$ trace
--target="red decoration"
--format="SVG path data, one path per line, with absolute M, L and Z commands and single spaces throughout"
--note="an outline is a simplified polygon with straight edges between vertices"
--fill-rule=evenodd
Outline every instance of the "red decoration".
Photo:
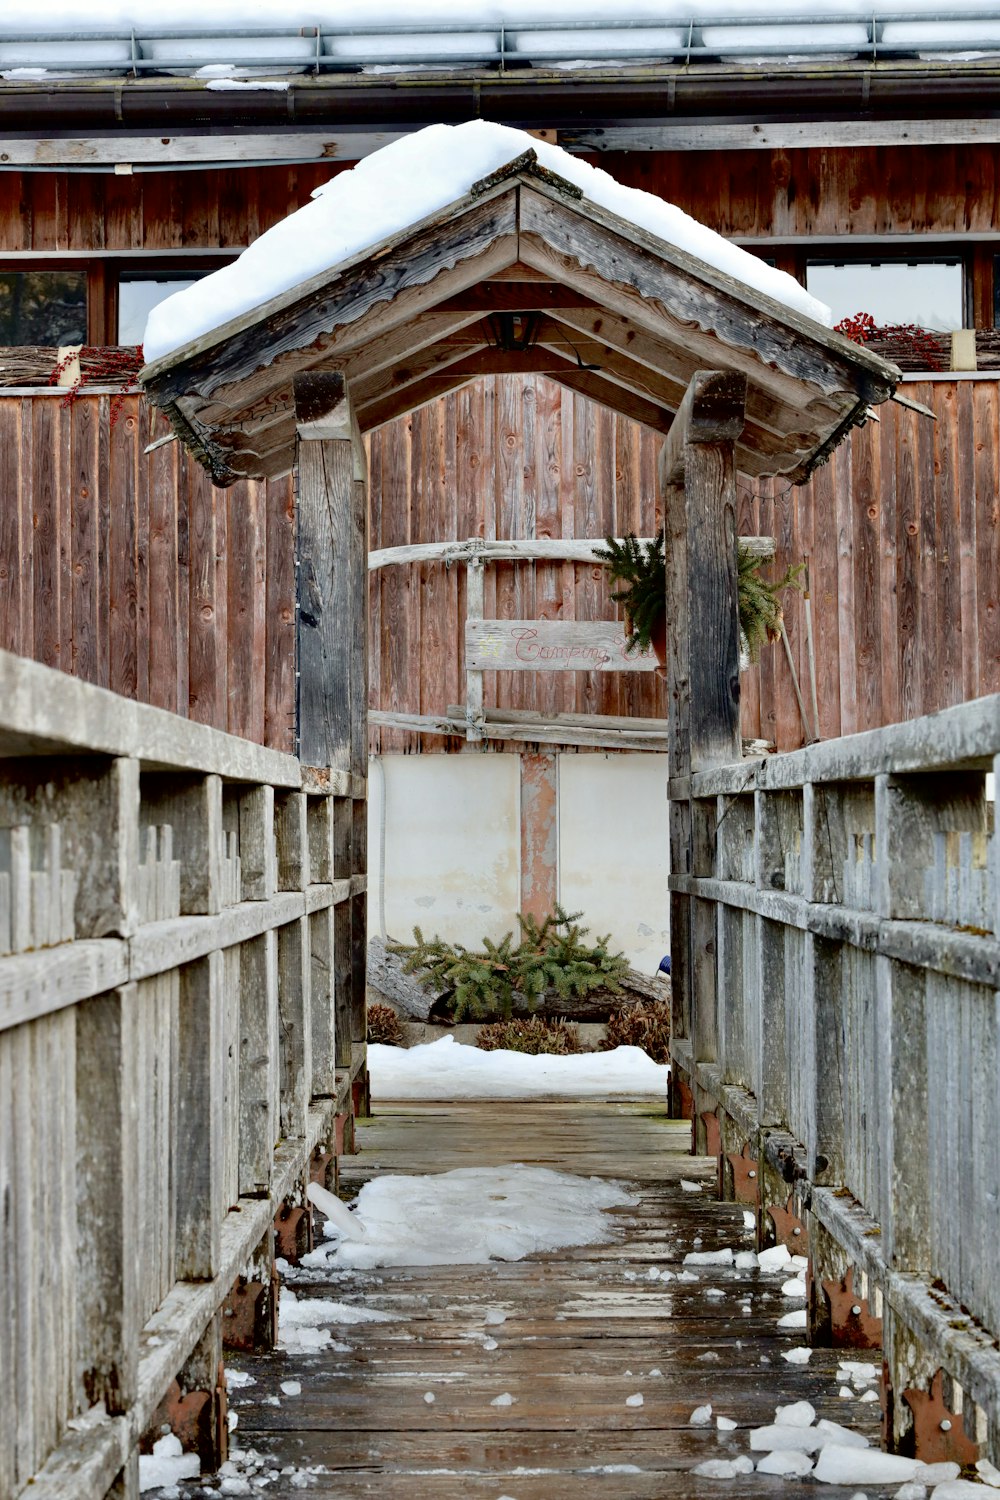
M 60 377 L 79 359 L 80 375 L 76 382 L 68 388 L 62 405 L 68 406 L 73 404 L 85 384 L 121 384 L 121 388 L 112 397 L 109 426 L 113 429 L 123 409 L 126 397 L 139 392 L 137 376 L 144 363 L 143 348 L 139 346 L 111 346 L 105 347 L 85 346 L 66 355 L 52 370 L 48 384 L 57 385 Z

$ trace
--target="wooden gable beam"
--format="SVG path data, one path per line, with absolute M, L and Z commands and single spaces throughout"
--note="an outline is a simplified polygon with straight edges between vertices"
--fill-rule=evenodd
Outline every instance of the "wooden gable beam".
M 484 376 L 496 374 L 544 374 L 618 412 L 662 432 L 668 430 L 672 414 L 654 403 L 637 396 L 595 373 L 579 371 L 560 356 L 543 349 L 534 348 L 515 354 L 490 348 L 453 364 L 438 374 L 416 382 L 392 394 L 358 407 L 358 418 L 363 430 L 369 430 Z
M 544 311 L 569 307 L 593 308 L 597 305 L 589 298 L 571 288 L 550 281 L 512 282 L 493 279 L 449 298 L 439 306 L 439 312 L 446 313 L 477 311 L 483 315 L 495 312 Z M 537 277 L 537 272 L 531 271 L 532 277 Z
M 694 355 L 678 344 L 668 344 L 631 318 L 617 314 L 605 308 L 567 308 L 559 310 L 558 321 L 566 328 L 571 339 L 591 339 L 595 346 L 609 348 L 641 366 L 661 371 L 666 367 L 679 392 L 677 405 L 698 368 Z M 797 404 L 793 407 L 785 400 L 779 400 L 752 379 L 748 384 L 747 413 L 750 420 L 777 433 L 799 431 L 803 425 L 803 413 L 807 414 L 807 424 L 839 421 L 842 409 L 838 404 L 803 387 Z
M 517 260 L 516 192 L 511 187 L 475 202 L 462 212 L 449 211 L 368 252 L 347 268 L 326 272 L 215 330 L 178 352 L 145 368 L 143 382 L 159 405 L 168 406 L 186 397 L 207 406 L 213 398 L 241 403 L 248 391 L 267 389 L 276 379 L 287 381 L 295 370 L 356 349 L 416 315 L 433 309 L 440 301 L 504 269 Z

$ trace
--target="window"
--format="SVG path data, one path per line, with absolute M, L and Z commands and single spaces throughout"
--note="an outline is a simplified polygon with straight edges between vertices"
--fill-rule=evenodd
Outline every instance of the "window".
M 21 345 L 51 347 L 85 343 L 87 339 L 87 276 L 84 270 L 39 271 L 0 271 L 0 346 Z
M 913 324 L 929 330 L 948 332 L 964 327 L 964 265 L 960 258 L 916 261 L 894 260 L 855 262 L 826 260 L 808 261 L 806 269 L 806 285 L 810 292 L 831 307 L 834 324 L 859 312 L 870 313 L 879 327 L 894 324 Z
M 150 310 L 174 293 L 192 285 L 197 278 L 181 275 L 174 276 L 163 274 L 146 276 L 121 276 L 118 287 L 118 318 L 117 339 L 118 345 L 138 345 L 142 343 L 146 321 Z

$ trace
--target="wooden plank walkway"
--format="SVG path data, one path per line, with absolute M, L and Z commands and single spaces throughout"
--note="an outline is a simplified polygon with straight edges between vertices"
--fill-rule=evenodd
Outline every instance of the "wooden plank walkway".
M 273 1467 L 325 1465 L 307 1491 L 328 1500 L 378 1495 L 385 1500 L 562 1500 L 612 1500 L 696 1500 L 715 1492 L 748 1497 L 777 1494 L 794 1482 L 757 1474 L 720 1482 L 690 1473 L 702 1461 L 748 1452 L 748 1428 L 771 1421 L 776 1403 L 808 1398 L 823 1416 L 857 1425 L 876 1441 L 879 1406 L 839 1398 L 834 1351 L 815 1350 L 808 1365 L 790 1365 L 780 1353 L 802 1339 L 778 1333 L 777 1319 L 795 1305 L 781 1295 L 782 1278 L 705 1266 L 691 1282 L 651 1280 L 652 1267 L 678 1270 L 688 1250 L 753 1246 L 741 1207 L 711 1198 L 714 1163 L 688 1155 L 689 1126 L 669 1120 L 657 1103 L 562 1102 L 380 1105 L 378 1117 L 359 1126 L 360 1155 L 345 1159 L 342 1183 L 349 1194 L 374 1176 L 521 1162 L 619 1179 L 638 1188 L 638 1206 L 615 1211 L 622 1235 L 615 1243 L 483 1266 L 390 1268 L 369 1272 L 296 1272 L 295 1295 L 328 1297 L 390 1312 L 393 1321 L 333 1330 L 343 1350 L 232 1361 L 257 1379 L 257 1387 L 232 1393 L 239 1414 L 237 1446 L 256 1449 Z M 692 1409 L 706 1401 L 739 1424 L 733 1433 L 689 1425 Z M 273 1496 L 300 1494 L 286 1475 L 266 1491 Z M 300 1380 L 301 1394 L 282 1394 L 281 1381 Z M 701 1195 L 681 1189 L 680 1178 L 703 1183 Z M 831 1500 L 857 1491 L 823 1486 Z M 504 1392 L 515 1398 L 509 1407 L 490 1404 Z M 625 1404 L 636 1392 L 644 1395 L 641 1408 Z

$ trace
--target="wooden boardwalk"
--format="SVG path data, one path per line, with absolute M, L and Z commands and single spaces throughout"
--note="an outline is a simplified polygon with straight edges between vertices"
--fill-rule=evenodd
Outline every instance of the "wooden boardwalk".
M 722 1482 L 691 1474 L 696 1464 L 749 1451 L 747 1428 L 770 1421 L 776 1403 L 808 1398 L 822 1415 L 863 1428 L 876 1440 L 879 1406 L 839 1398 L 834 1351 L 815 1350 L 807 1366 L 788 1364 L 780 1353 L 802 1339 L 777 1333 L 777 1319 L 795 1305 L 780 1294 L 783 1278 L 708 1266 L 691 1282 L 651 1280 L 651 1267 L 679 1269 L 687 1250 L 753 1246 L 741 1207 L 711 1198 L 714 1163 L 688 1155 L 689 1126 L 669 1121 L 657 1104 L 589 1102 L 381 1105 L 378 1117 L 359 1127 L 360 1155 L 345 1159 L 344 1186 L 354 1192 L 369 1178 L 390 1172 L 417 1173 L 515 1161 L 616 1178 L 639 1187 L 638 1206 L 616 1212 L 622 1233 L 616 1243 L 486 1266 L 381 1269 L 375 1272 L 315 1273 L 323 1278 L 294 1284 L 296 1293 L 359 1303 L 393 1313 L 393 1321 L 333 1330 L 350 1351 L 232 1361 L 257 1377 L 257 1387 L 232 1393 L 240 1424 L 233 1442 L 267 1456 L 272 1467 L 325 1465 L 306 1492 L 331 1500 L 373 1495 L 403 1500 L 558 1500 L 608 1496 L 618 1500 L 696 1500 L 712 1492 L 742 1497 L 777 1494 L 796 1481 L 752 1475 Z M 732 1433 L 688 1424 L 693 1409 L 706 1401 L 739 1424 Z M 266 1491 L 275 1497 L 302 1493 L 287 1475 Z M 703 1183 L 702 1195 L 681 1189 L 680 1178 Z M 282 1394 L 281 1381 L 299 1380 L 301 1394 Z M 823 1495 L 847 1497 L 857 1491 L 824 1485 Z M 505 1392 L 515 1399 L 509 1407 L 490 1404 Z M 625 1404 L 641 1392 L 642 1407 Z

